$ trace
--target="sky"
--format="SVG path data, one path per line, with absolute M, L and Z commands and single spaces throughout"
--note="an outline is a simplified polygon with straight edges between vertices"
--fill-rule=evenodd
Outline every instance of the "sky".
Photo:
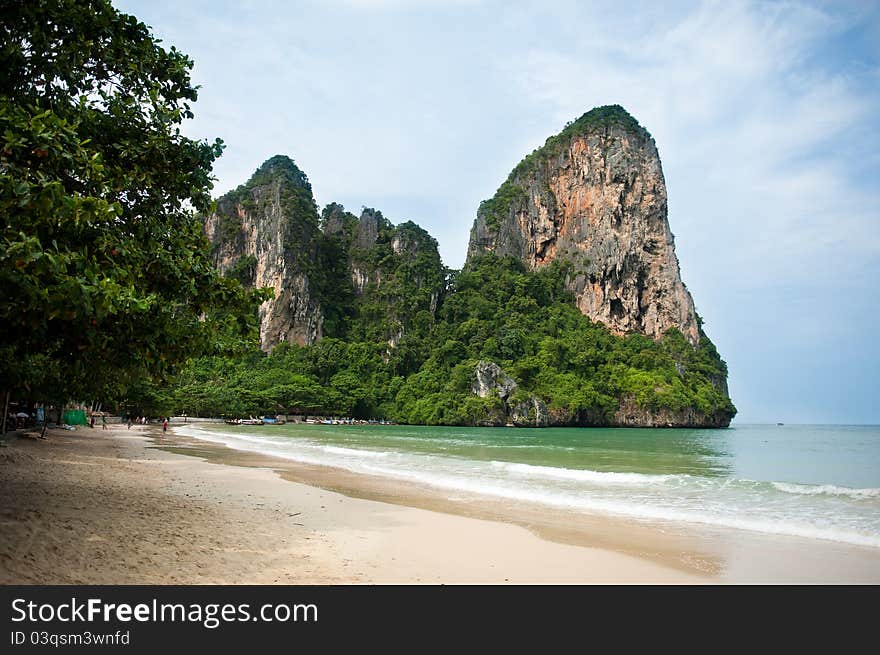
M 597 105 L 621 104 L 656 138 L 667 184 L 669 215 L 684 282 L 693 295 L 705 329 L 728 364 L 731 395 L 740 412 L 735 422 L 880 423 L 880 108 L 880 2 L 502 2 L 494 0 L 400 0 L 242 1 L 114 0 L 114 5 L 151 26 L 155 35 L 194 59 L 193 79 L 201 88 L 187 136 L 225 141 L 226 150 L 215 166 L 217 196 L 243 183 L 263 161 L 276 154 L 288 154 L 309 177 L 319 208 L 335 200 L 357 214 L 362 206 L 379 208 L 393 223 L 415 220 L 438 240 L 444 262 L 455 269 L 464 263 L 469 231 L 481 200 L 491 197 L 516 163 L 564 125 Z

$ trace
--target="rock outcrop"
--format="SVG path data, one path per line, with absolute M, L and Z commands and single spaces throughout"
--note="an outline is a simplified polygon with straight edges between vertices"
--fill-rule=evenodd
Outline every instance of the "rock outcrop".
M 512 172 L 493 198 L 481 204 L 470 238 L 468 260 L 488 252 L 521 260 L 531 270 L 561 259 L 572 266 L 566 284 L 574 294 L 580 311 L 618 334 L 637 332 L 659 339 L 671 326 L 679 329 L 693 346 L 701 337 L 693 300 L 682 282 L 667 217 L 667 196 L 660 160 L 653 138 L 620 106 L 609 106 L 592 110 L 548 140 L 546 144 L 524 159 Z
M 500 368 L 496 363 L 483 361 L 478 363 L 474 371 L 474 379 L 472 385 L 472 392 L 483 399 L 493 393 L 505 401 L 517 388 L 517 383 Z
M 248 287 L 269 288 L 275 293 L 259 307 L 261 349 L 268 351 L 284 341 L 310 346 L 325 336 L 386 341 L 395 348 L 423 309 L 433 315 L 446 280 L 436 241 L 411 221 L 395 226 L 377 210 L 365 207 L 358 219 L 338 203 L 329 203 L 319 217 L 308 179 L 289 157 L 278 155 L 265 162 L 245 184 L 218 199 L 216 210 L 205 219 L 205 230 L 211 245 L 215 265 L 223 274 L 236 278 Z
M 239 278 L 246 285 L 259 288 L 268 287 L 274 291 L 274 296 L 259 307 L 261 348 L 268 351 L 280 342 L 288 341 L 303 345 L 313 343 L 322 337 L 323 312 L 315 294 L 310 276 L 314 270 L 320 234 L 317 211 L 308 179 L 288 157 L 276 156 L 265 162 L 247 183 L 218 199 L 216 211 L 206 218 L 205 229 L 212 247 L 215 264 L 222 273 Z
M 547 407 L 543 400 L 531 394 L 529 397 L 509 405 L 509 415 L 510 423 L 517 427 L 545 427 L 551 425 L 551 418 Z
M 514 379 L 508 375 L 495 362 L 481 361 L 475 367 L 471 391 L 480 398 L 497 397 L 501 402 L 496 411 L 489 411 L 481 424 L 488 425 L 513 425 L 517 427 L 544 427 L 550 424 L 550 416 L 546 405 L 539 397 L 529 394 L 523 395 Z
M 731 414 L 727 411 L 720 411 L 712 413 L 701 412 L 692 407 L 685 408 L 680 410 L 660 409 L 650 409 L 643 406 L 630 397 L 625 397 L 620 400 L 619 407 L 610 423 L 611 426 L 620 427 L 679 428 L 724 428 L 729 426 L 731 419 Z
M 385 220 L 381 212 L 368 208 L 364 208 L 358 222 L 357 241 L 357 247 L 361 249 L 368 249 L 375 245 L 379 236 L 379 231 L 380 225 L 384 225 Z

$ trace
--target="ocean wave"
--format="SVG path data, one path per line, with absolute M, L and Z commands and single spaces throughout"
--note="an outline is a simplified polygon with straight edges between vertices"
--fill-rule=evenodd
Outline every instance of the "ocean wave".
M 383 467 L 365 466 L 372 473 L 407 479 L 438 488 L 568 509 L 650 521 L 672 521 L 749 531 L 772 535 L 824 540 L 876 548 L 880 546 L 880 536 L 874 531 L 862 531 L 851 527 L 808 523 L 804 517 L 784 517 L 772 518 L 745 514 L 739 509 L 736 514 L 707 512 L 691 507 L 672 507 L 617 499 L 596 497 L 586 494 L 516 486 L 502 480 L 485 480 L 428 471 L 405 471 L 395 472 Z
M 257 452 L 309 464 L 340 467 L 356 472 L 406 480 L 450 491 L 534 503 L 590 513 L 599 513 L 653 521 L 676 521 L 745 530 L 775 535 L 827 540 L 880 548 L 880 535 L 876 519 L 866 515 L 862 500 L 880 497 L 880 488 L 857 489 L 832 485 L 812 485 L 739 479 L 707 478 L 684 474 L 649 474 L 542 466 L 514 462 L 473 460 L 442 455 L 354 449 L 307 440 L 253 435 L 229 431 L 175 426 L 175 433 L 221 443 L 233 448 Z M 833 512 L 820 508 L 824 503 L 805 503 L 797 500 L 823 494 L 840 498 Z M 767 505 L 768 493 L 777 497 Z
M 202 430 L 198 428 L 175 427 L 174 431 L 179 434 L 226 445 L 230 447 L 291 459 L 300 459 L 309 463 L 330 463 L 319 458 L 322 453 L 350 458 L 383 459 L 389 455 L 389 451 L 379 451 L 328 445 L 317 442 L 298 439 L 294 441 L 287 437 L 253 435 L 246 433 L 235 433 L 219 430 Z
M 380 459 L 385 458 L 390 454 L 386 451 L 379 451 L 355 449 L 336 446 L 320 446 L 320 450 L 333 454 L 340 455 L 366 458 L 373 459 Z
M 598 484 L 637 486 L 663 484 L 673 480 L 680 480 L 686 477 L 681 475 L 661 474 L 648 474 L 596 471 L 587 469 L 573 469 L 496 461 L 492 461 L 491 466 L 513 473 L 525 476 L 564 480 L 580 481 Z
M 819 495 L 842 496 L 857 499 L 863 499 L 880 498 L 880 488 L 853 488 L 828 484 L 818 485 L 810 485 L 780 482 L 771 482 L 772 486 L 779 491 L 792 494 L 809 495 Z

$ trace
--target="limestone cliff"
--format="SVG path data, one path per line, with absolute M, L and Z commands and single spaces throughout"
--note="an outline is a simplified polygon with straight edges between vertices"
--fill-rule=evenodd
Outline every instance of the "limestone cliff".
M 581 312 L 618 334 L 637 332 L 659 339 L 670 327 L 677 327 L 693 346 L 700 340 L 700 330 L 693 300 L 681 280 L 672 234 L 667 219 L 667 194 L 660 159 L 652 136 L 623 109 L 617 105 L 592 109 L 518 164 L 493 198 L 481 204 L 470 237 L 468 260 L 487 252 L 514 257 L 533 270 L 560 258 L 572 264 L 567 282 Z
M 205 229 L 212 247 L 215 264 L 224 274 L 234 276 L 248 286 L 269 287 L 274 291 L 274 296 L 259 307 L 261 348 L 268 351 L 283 340 L 301 344 L 311 344 L 322 337 L 323 313 L 310 278 L 316 267 L 320 234 L 318 214 L 307 177 L 287 156 L 276 156 L 265 162 L 247 183 L 218 199 L 216 209 L 205 221 Z
M 283 391 L 291 408 L 308 396 L 310 409 L 368 417 L 383 415 L 408 423 L 541 426 L 663 426 L 724 427 L 737 412 L 727 393 L 727 366 L 701 327 L 690 295 L 682 282 L 667 217 L 666 189 L 657 149 L 651 136 L 624 110 L 613 105 L 588 112 L 523 160 L 491 199 L 481 204 L 472 230 L 465 270 L 451 272 L 442 265 L 436 240 L 412 221 L 394 225 L 378 210 L 365 207 L 357 217 L 335 202 L 327 205 L 319 217 L 308 179 L 288 157 L 276 156 L 264 163 L 246 184 L 220 198 L 205 224 L 216 266 L 248 286 L 269 287 L 275 295 L 260 307 L 261 347 L 267 351 L 284 341 L 316 346 L 319 357 L 291 358 L 297 376 Z
M 252 287 L 270 288 L 275 294 L 259 308 L 261 349 L 269 351 L 284 340 L 310 346 L 325 336 L 386 341 L 392 348 L 418 324 L 425 329 L 431 321 L 445 282 L 445 270 L 440 260 L 436 240 L 410 221 L 395 226 L 376 209 L 365 208 L 358 219 L 337 202 L 327 205 L 319 217 L 308 179 L 289 157 L 278 155 L 264 162 L 247 183 L 217 199 L 216 210 L 205 219 L 205 229 L 212 247 L 214 262 L 222 273 Z M 427 322 L 420 315 L 424 311 L 431 317 Z
M 498 402 L 495 407 L 489 409 L 479 422 L 482 426 L 495 426 L 510 425 L 518 427 L 545 427 L 550 425 L 550 415 L 545 402 L 535 395 L 521 392 L 515 380 L 508 375 L 495 362 L 481 361 L 475 366 L 471 388 L 472 393 L 481 398 L 495 398 Z
M 395 348 L 404 336 L 417 328 L 427 329 L 432 321 L 445 283 L 445 270 L 440 259 L 436 240 L 416 224 L 408 221 L 395 226 L 376 209 L 364 208 L 359 218 L 345 211 L 343 206 L 332 202 L 322 213 L 323 233 L 336 253 L 334 260 L 346 262 L 347 270 L 343 275 L 348 277 L 354 295 L 344 333 L 348 338 L 384 341 Z

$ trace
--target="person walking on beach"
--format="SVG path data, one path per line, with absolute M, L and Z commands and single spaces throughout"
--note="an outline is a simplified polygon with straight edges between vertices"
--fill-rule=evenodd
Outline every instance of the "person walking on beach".
M 107 426 L 106 417 L 107 416 L 103 415 L 101 417 L 102 424 L 102 428 L 103 430 L 107 430 L 108 429 Z
M 128 414 L 127 421 L 127 429 L 131 430 L 130 429 L 132 425 L 132 417 L 129 415 Z
M 163 434 L 166 433 L 168 424 L 168 420 L 166 417 L 163 421 Z

